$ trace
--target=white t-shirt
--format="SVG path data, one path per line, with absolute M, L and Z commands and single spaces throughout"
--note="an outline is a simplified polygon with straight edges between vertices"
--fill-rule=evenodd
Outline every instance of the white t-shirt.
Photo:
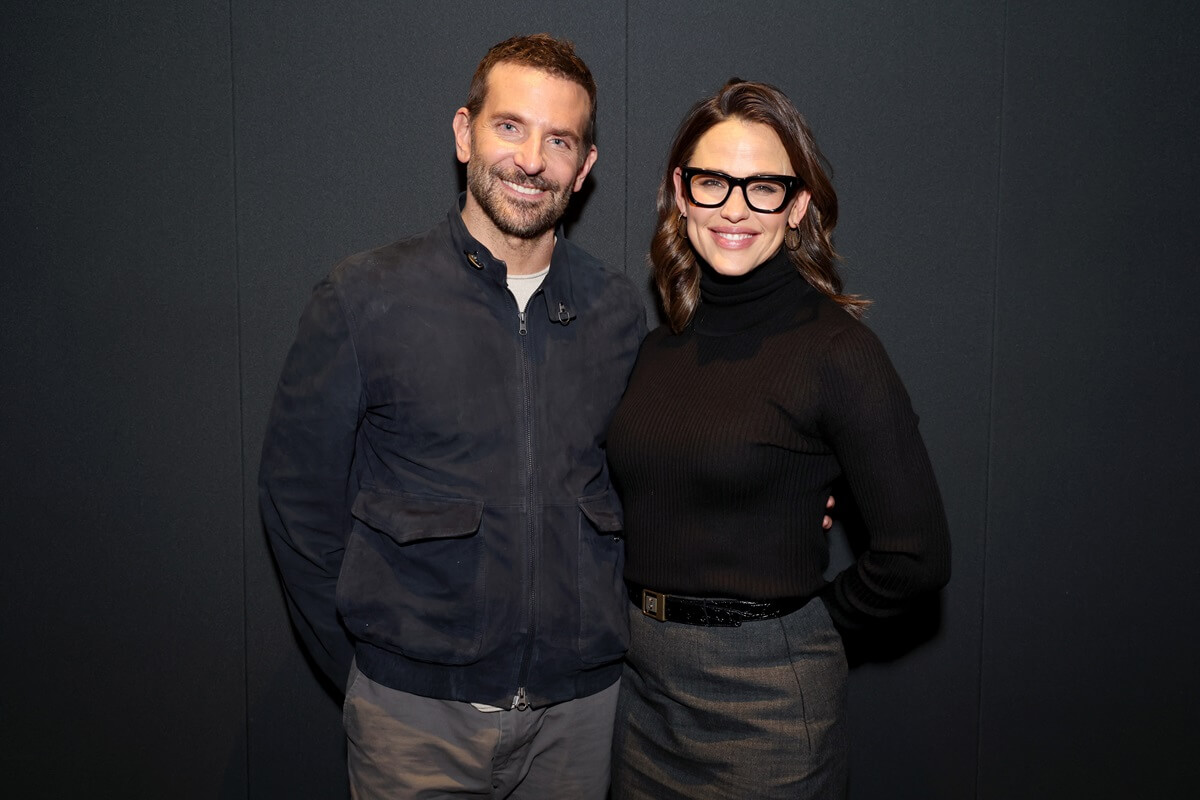
M 529 300 L 538 289 L 548 273 L 549 266 L 535 273 L 527 275 L 507 275 L 507 284 L 510 291 L 516 299 L 520 311 L 524 312 Z

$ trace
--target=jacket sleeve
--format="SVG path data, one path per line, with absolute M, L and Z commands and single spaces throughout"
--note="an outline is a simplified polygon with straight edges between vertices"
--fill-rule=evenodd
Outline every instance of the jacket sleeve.
M 353 470 L 356 435 L 364 411 L 362 385 L 350 329 L 335 287 L 327 279 L 317 286 L 300 322 L 297 337 L 288 355 L 275 396 L 266 433 L 259 473 L 260 507 L 268 539 L 281 576 L 293 624 L 313 660 L 339 690 L 345 686 L 353 653 L 352 641 L 338 619 L 335 600 L 336 584 L 351 523 L 350 505 L 358 486 Z
M 854 564 L 836 576 L 821 594 L 836 625 L 845 631 L 861 628 L 874 619 L 898 614 L 917 596 L 935 591 L 949 581 L 950 539 L 942 501 L 928 453 L 918 430 L 918 419 L 900 379 L 877 338 L 865 326 L 853 326 L 832 339 L 820 372 L 823 434 L 832 445 L 866 527 L 867 543 Z

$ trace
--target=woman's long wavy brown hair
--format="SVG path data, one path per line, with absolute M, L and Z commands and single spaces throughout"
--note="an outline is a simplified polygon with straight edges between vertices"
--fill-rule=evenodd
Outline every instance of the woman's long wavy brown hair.
M 732 79 L 715 95 L 698 102 L 684 118 L 672 143 L 657 198 L 658 218 L 649 253 L 654 277 L 670 327 L 678 334 L 690 323 L 700 300 L 699 280 L 700 272 L 692 246 L 679 234 L 679 213 L 675 202 L 674 169 L 688 164 L 701 137 L 713 126 L 730 118 L 767 125 L 780 137 L 794 171 L 810 194 L 809 207 L 799 227 L 799 248 L 784 247 L 794 265 L 811 285 L 831 298 L 854 316 L 861 316 L 871 302 L 856 295 L 842 294 L 843 283 L 837 268 L 838 256 L 831 241 L 838 214 L 836 193 L 823 166 L 824 159 L 803 116 L 780 90 L 767 84 Z

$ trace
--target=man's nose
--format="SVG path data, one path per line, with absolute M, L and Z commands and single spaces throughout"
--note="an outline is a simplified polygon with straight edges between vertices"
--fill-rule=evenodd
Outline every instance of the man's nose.
M 532 137 L 520 145 L 518 149 L 515 161 L 527 175 L 535 175 L 544 170 L 545 166 L 541 141 Z

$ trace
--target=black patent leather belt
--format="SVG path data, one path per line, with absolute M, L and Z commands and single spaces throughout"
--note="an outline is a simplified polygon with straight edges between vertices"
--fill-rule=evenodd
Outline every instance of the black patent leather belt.
M 754 601 L 724 598 L 703 598 L 672 595 L 630 585 L 628 589 L 631 601 L 647 616 L 657 620 L 704 626 L 716 626 L 737 627 L 743 622 L 776 618 L 792 613 L 806 604 L 809 598 L 789 598 L 771 601 Z

